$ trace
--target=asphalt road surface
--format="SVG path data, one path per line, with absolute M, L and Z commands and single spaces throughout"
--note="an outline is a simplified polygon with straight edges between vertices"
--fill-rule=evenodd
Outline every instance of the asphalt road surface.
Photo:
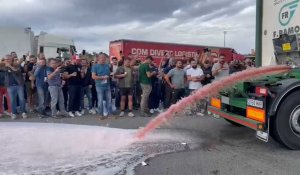
M 203 117 L 177 117 L 166 126 L 159 128 L 179 132 L 187 132 L 193 135 L 194 140 L 186 146 L 189 148 L 184 151 L 170 153 L 156 156 L 147 160 L 148 166 L 137 166 L 134 170 L 135 174 L 140 175 L 175 175 L 206 175 L 210 174 L 215 175 L 249 175 L 257 174 L 268 175 L 300 175 L 300 151 L 291 151 L 282 146 L 271 139 L 269 143 L 265 143 L 255 138 L 255 131 L 244 127 L 239 127 L 233 126 L 222 119 L 215 119 L 207 116 Z M 58 123 L 62 123 L 86 125 L 94 125 L 126 129 L 136 129 L 144 126 L 152 119 L 139 117 L 131 118 L 126 117 L 124 118 L 101 120 L 95 116 L 84 116 L 86 117 L 61 119 L 40 119 L 36 117 L 12 121 L 8 118 L 0 119 L 0 122 L 35 122 Z

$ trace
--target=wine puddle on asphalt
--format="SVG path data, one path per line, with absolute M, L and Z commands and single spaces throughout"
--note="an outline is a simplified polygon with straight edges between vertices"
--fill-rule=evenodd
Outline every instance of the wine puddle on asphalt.
M 133 168 L 148 158 L 157 155 L 189 149 L 189 145 L 199 141 L 186 132 L 177 132 L 173 130 L 158 130 L 147 136 L 144 140 L 140 141 L 135 137 L 137 130 L 131 130 L 117 129 L 93 126 L 70 125 L 62 124 L 47 124 L 25 123 L 0 123 L 0 148 L 1 152 L 0 161 L 0 174 L 101 174 L 105 175 L 118 174 L 133 174 Z

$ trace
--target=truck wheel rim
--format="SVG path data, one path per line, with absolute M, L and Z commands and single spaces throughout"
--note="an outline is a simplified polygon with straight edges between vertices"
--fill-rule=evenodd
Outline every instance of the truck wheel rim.
M 290 118 L 290 126 L 293 131 L 296 135 L 300 136 L 300 105 L 296 107 L 293 111 Z

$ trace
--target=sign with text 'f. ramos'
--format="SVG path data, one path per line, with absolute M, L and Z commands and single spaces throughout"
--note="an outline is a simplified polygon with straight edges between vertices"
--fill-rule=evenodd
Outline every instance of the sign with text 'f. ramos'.
M 272 60 L 274 60 L 275 55 L 274 54 L 273 39 L 278 37 L 283 34 L 295 34 L 300 33 L 300 0 L 263 0 L 263 29 L 262 34 L 263 32 L 262 41 L 262 65 L 265 66 L 271 64 Z

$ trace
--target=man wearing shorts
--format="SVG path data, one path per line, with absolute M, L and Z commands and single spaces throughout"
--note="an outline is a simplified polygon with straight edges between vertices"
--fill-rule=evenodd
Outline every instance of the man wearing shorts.
M 134 117 L 134 115 L 132 111 L 133 109 L 133 70 L 130 63 L 131 63 L 129 58 L 125 58 L 124 62 L 124 66 L 122 66 L 118 67 L 115 74 L 115 79 L 116 77 L 119 81 L 119 85 L 121 96 L 121 105 L 120 103 L 121 110 L 120 117 L 123 117 L 125 113 L 124 112 L 125 110 L 126 98 L 128 98 L 128 107 L 129 111 L 128 116 L 130 117 Z

